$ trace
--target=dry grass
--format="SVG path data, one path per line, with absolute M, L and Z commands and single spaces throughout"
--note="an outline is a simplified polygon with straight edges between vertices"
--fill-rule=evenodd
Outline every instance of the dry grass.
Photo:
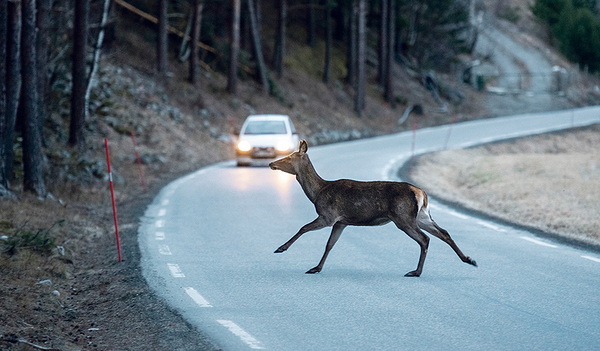
M 413 171 L 413 179 L 432 195 L 521 224 L 534 227 L 544 231 L 584 241 L 600 241 L 599 224 L 600 200 L 600 152 L 597 147 L 600 143 L 600 124 L 567 132 L 554 133 L 487 145 L 467 150 L 451 150 L 422 156 Z

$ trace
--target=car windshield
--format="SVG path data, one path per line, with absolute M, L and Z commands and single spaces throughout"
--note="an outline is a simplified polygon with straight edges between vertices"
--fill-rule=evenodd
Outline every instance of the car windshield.
M 259 120 L 254 121 L 249 121 L 244 131 L 244 134 L 287 134 L 286 126 L 284 121 Z

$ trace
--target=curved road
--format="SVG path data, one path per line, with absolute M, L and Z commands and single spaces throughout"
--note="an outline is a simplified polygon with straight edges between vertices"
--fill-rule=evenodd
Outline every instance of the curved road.
M 508 34 L 496 27 L 497 20 L 490 16 L 485 16 L 485 22 L 479 34 L 475 49 L 478 54 L 483 57 L 490 55 L 491 59 L 501 72 L 496 83 L 498 88 L 504 88 L 508 94 L 503 95 L 489 94 L 486 100 L 486 107 L 495 115 L 506 115 L 514 113 L 551 111 L 563 109 L 572 106 L 567 99 L 554 94 L 555 87 L 553 81 L 553 63 L 549 61 L 543 53 L 534 47 L 528 47 L 516 41 Z
M 479 269 L 462 263 L 448 245 L 433 237 L 421 278 L 404 278 L 404 274 L 416 267 L 419 254 L 418 245 L 391 224 L 380 227 L 348 227 L 331 253 L 321 273 L 314 275 L 303 274 L 319 261 L 331 228 L 306 233 L 284 254 L 272 253 L 302 226 L 316 217 L 315 210 L 293 177 L 267 168 L 237 168 L 231 161 L 205 168 L 173 182 L 163 189 L 146 211 L 139 232 L 143 272 L 150 285 L 193 324 L 208 334 L 217 347 L 227 350 L 269 349 L 274 350 L 597 350 L 600 343 L 600 254 L 565 246 L 520 230 L 475 218 L 433 202 L 431 214 L 438 224 L 448 230 L 460 248 L 479 263 Z M 574 111 L 498 118 L 419 130 L 416 135 L 415 151 L 421 153 L 443 148 L 449 134 L 449 147 L 463 147 L 491 141 L 600 122 L 600 108 L 587 108 Z M 396 170 L 410 157 L 412 136 L 410 132 L 377 138 L 312 148 L 308 152 L 318 172 L 325 179 L 350 178 L 362 180 L 394 179 Z

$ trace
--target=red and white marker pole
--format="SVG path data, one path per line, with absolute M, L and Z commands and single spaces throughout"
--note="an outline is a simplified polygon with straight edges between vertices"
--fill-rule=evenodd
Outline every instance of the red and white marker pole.
M 121 253 L 119 236 L 117 216 L 116 209 L 114 194 L 114 190 L 113 183 L 110 161 L 108 145 L 107 139 L 105 137 L 105 144 L 107 159 L 108 170 L 110 185 L 113 212 L 114 220 L 116 235 L 118 254 L 118 261 L 120 262 L 122 261 L 121 257 Z

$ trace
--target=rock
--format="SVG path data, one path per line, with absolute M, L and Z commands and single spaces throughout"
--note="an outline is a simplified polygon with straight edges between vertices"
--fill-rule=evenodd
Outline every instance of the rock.
M 5 186 L 0 185 L 0 198 L 4 198 L 2 197 L 9 198 L 15 200 L 17 200 L 17 197 L 9 190 L 4 187 Z
M 48 279 L 46 280 L 41 281 L 37 283 L 35 284 L 37 285 L 43 285 L 50 286 L 52 285 L 52 281 Z
M 155 163 L 166 163 L 166 161 L 167 161 L 165 157 L 161 155 L 149 154 L 145 154 L 141 156 L 141 159 L 142 163 L 147 165 Z

